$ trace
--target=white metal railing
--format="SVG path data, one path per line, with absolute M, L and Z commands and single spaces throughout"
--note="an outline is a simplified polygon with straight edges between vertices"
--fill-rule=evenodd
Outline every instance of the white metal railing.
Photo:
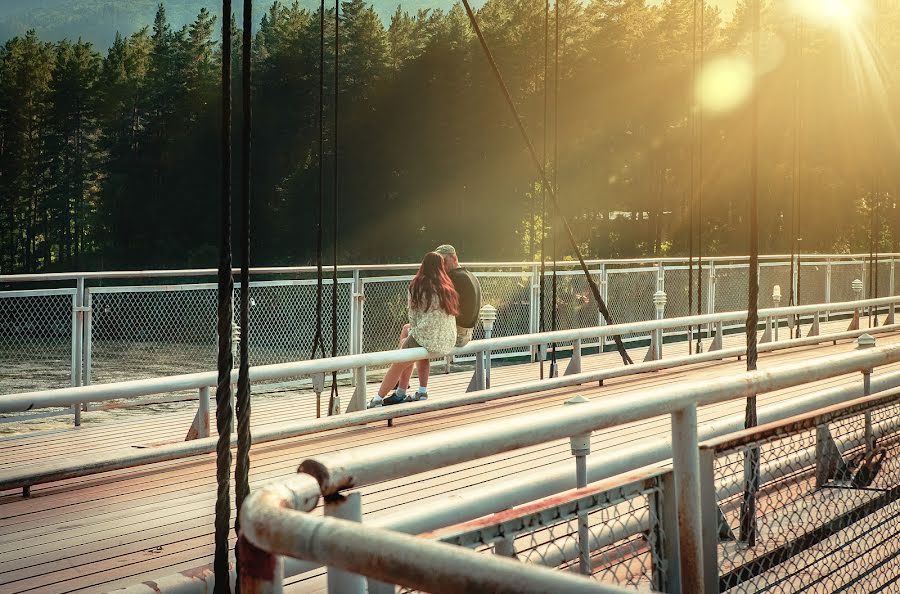
M 683 383 L 646 391 L 639 400 L 631 396 L 610 397 L 555 410 L 506 418 L 502 424 L 487 422 L 445 430 L 418 437 L 415 448 L 355 448 L 306 460 L 300 466 L 301 475 L 259 489 L 246 501 L 241 513 L 242 538 L 253 546 L 255 562 L 282 555 L 328 565 L 329 585 L 349 594 L 364 591 L 364 582 L 347 576 L 347 571 L 370 577 L 369 591 L 384 581 L 430 592 L 451 592 L 442 585 L 437 562 L 444 553 L 435 547 L 435 571 L 423 571 L 410 547 L 423 546 L 420 539 L 386 532 L 381 528 L 349 524 L 361 521 L 359 496 L 341 497 L 368 485 L 413 475 L 561 439 L 571 439 L 576 459 L 580 456 L 574 444 L 594 432 L 669 414 L 672 420 L 671 449 L 676 507 L 680 574 L 680 592 L 704 592 L 704 569 L 697 408 L 854 373 L 868 374 L 879 367 L 900 362 L 900 346 L 894 345 L 823 357 L 726 378 Z M 244 577 L 245 592 L 258 592 L 278 588 L 283 574 L 278 570 L 262 578 L 257 571 Z M 631 456 L 630 470 L 643 465 L 644 458 L 624 447 L 622 454 Z M 326 502 L 325 518 L 310 514 L 322 496 Z M 393 556 L 390 550 L 408 552 L 408 562 Z M 443 525 L 450 525 L 477 517 L 467 514 Z M 395 543 L 397 547 L 378 548 L 386 543 Z M 355 540 L 353 545 L 339 544 Z
M 193 428 L 196 440 L 137 451 L 113 452 L 96 455 L 87 460 L 64 459 L 29 468 L 0 472 L 0 489 L 23 488 L 26 493 L 36 484 L 180 458 L 215 451 L 217 439 L 209 436 L 209 387 L 216 384 L 217 372 L 202 373 L 10 395 L 0 398 L 0 414 L 71 405 L 115 399 L 123 399 L 190 389 L 199 390 L 199 402 Z M 477 369 L 473 378 L 481 378 L 466 395 L 308 421 L 280 423 L 253 433 L 253 444 L 306 435 L 325 430 L 355 426 L 438 410 L 442 410 L 651 371 L 672 368 L 682 365 L 742 356 L 746 352 L 743 347 L 724 348 L 705 353 L 667 358 L 651 357 L 644 363 L 581 373 L 578 356 L 572 358 L 565 376 L 489 389 L 484 380 L 489 374 Z M 480 365 L 490 359 L 480 354 L 495 348 L 536 345 L 555 340 L 574 340 L 577 355 L 581 338 L 599 333 L 609 335 L 636 331 L 661 333 L 663 328 L 712 323 L 716 324 L 720 333 L 724 321 L 746 318 L 747 312 L 724 312 L 691 318 L 661 319 L 647 322 L 475 341 L 455 351 L 462 354 L 476 354 Z M 355 369 L 364 379 L 366 366 L 414 361 L 428 355 L 424 349 L 405 349 L 250 368 L 251 382 Z M 865 332 L 877 334 L 899 330 L 898 324 L 761 344 L 758 351 L 764 352 L 857 337 Z M 783 316 L 825 311 L 829 308 L 857 308 L 879 305 L 892 308 L 900 296 L 858 302 L 761 310 L 761 317 L 776 319 Z M 366 382 L 359 382 L 353 399 L 364 407 Z M 231 379 L 237 381 L 236 370 Z
M 12 290 L 0 291 L 0 366 L 9 370 L 0 380 L 0 393 L 114 381 L 121 377 L 149 377 L 168 367 L 172 373 L 204 370 L 216 359 L 215 318 L 216 287 L 207 281 L 218 272 L 213 269 L 121 271 L 0 276 L 0 286 L 11 289 L 26 288 L 33 293 L 27 296 Z M 313 266 L 252 268 L 250 340 L 252 366 L 310 358 L 315 321 Z M 338 354 L 354 354 L 392 349 L 405 313 L 405 287 L 416 264 L 339 266 L 338 317 Z M 668 316 L 681 317 L 688 313 L 687 261 L 683 258 L 654 259 L 592 260 L 587 263 L 609 306 L 615 324 L 653 319 L 652 295 L 658 288 L 668 292 Z M 803 303 L 844 302 L 861 298 L 850 286 L 858 278 L 868 288 L 867 255 L 806 255 L 790 279 L 790 256 L 773 255 L 760 258 L 760 306 L 775 305 L 769 297 L 775 284 L 782 286 L 787 302 L 788 287 L 796 285 L 800 273 Z M 499 318 L 493 336 L 532 334 L 540 331 L 539 263 L 529 262 L 466 263 L 482 280 L 485 300 L 498 308 Z M 746 309 L 747 257 L 706 257 L 701 273 L 704 279 L 702 314 Z M 581 272 L 569 261 L 556 263 L 560 276 L 557 310 L 560 329 L 604 325 Z M 894 294 L 895 254 L 885 254 L 880 261 L 878 290 L 867 298 Z M 34 284 L 74 289 L 76 298 L 63 313 L 54 299 Z M 545 347 L 492 350 L 492 358 L 545 356 Z M 42 331 L 64 314 L 72 321 L 70 331 L 50 334 Z M 609 349 L 607 337 L 597 336 L 582 342 L 585 349 Z M 33 321 L 33 331 L 23 331 L 17 320 Z M 666 329 L 669 336 L 684 336 L 684 328 Z M 641 334 L 623 336 L 626 342 L 644 340 Z M 25 357 L 26 346 L 34 344 L 37 350 Z M 551 305 L 548 298 L 544 314 L 548 321 Z

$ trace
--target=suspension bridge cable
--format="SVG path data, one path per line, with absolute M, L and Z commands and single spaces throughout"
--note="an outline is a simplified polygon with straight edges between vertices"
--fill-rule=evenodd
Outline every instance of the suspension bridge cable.
M 324 104 L 325 82 L 324 78 L 325 58 L 324 54 L 325 32 L 325 5 L 324 0 L 320 0 L 319 86 L 318 125 L 318 166 L 319 170 L 318 191 L 318 209 L 316 223 L 316 261 L 317 277 L 316 300 L 316 328 L 313 343 L 311 356 L 315 358 L 318 352 L 323 358 L 325 355 L 322 320 L 323 308 L 323 262 L 324 181 L 325 177 L 324 164 L 324 147 L 325 127 Z M 317 410 L 317 418 L 321 412 Z
M 758 357 L 757 346 L 758 305 L 759 285 L 758 271 L 759 255 L 758 208 L 759 142 L 759 74 L 760 0 L 753 0 L 753 28 L 752 41 L 754 85 L 751 110 L 751 183 L 749 220 L 750 224 L 750 258 L 749 269 L 748 314 L 746 325 L 747 371 L 756 371 Z M 756 397 L 749 397 L 745 423 L 748 427 L 756 425 Z
M 230 594 L 229 567 L 230 489 L 232 413 L 231 373 L 233 366 L 232 341 L 233 306 L 233 287 L 231 245 L 231 61 L 232 54 L 231 0 L 223 0 L 221 86 L 222 105 L 221 130 L 221 161 L 220 243 L 219 247 L 217 327 L 218 342 L 216 405 L 216 424 L 218 434 L 216 464 L 217 492 L 215 511 L 215 551 L 214 558 L 215 594 Z
M 546 171 L 542 165 L 512 98 L 491 52 L 468 0 L 462 0 L 465 9 L 477 38 L 491 69 L 528 151 L 533 165 L 538 172 L 551 200 L 554 210 L 558 215 L 570 245 L 575 253 L 601 314 L 608 324 L 612 324 L 610 314 L 597 285 L 593 279 L 582 255 L 576 239 L 566 219 L 561 211 L 554 189 L 549 187 Z M 614 339 L 619 353 L 625 364 L 633 363 L 622 342 L 621 336 L 615 335 Z
M 558 177 L 559 163 L 559 144 L 558 140 L 559 126 L 559 87 L 560 75 L 559 71 L 560 59 L 560 35 L 559 0 L 554 2 L 555 30 L 555 54 L 554 77 L 554 150 L 552 176 L 553 191 L 558 201 L 559 193 Z M 552 296 L 553 300 L 552 319 L 552 330 L 556 331 L 558 327 L 558 272 L 557 268 L 558 256 L 558 226 L 559 214 L 557 213 L 552 227 L 553 237 L 553 259 Z M 553 342 L 551 348 L 551 376 L 556 377 L 558 373 L 557 360 L 557 343 Z
M 691 84 L 689 93 L 690 127 L 691 132 L 690 151 L 690 170 L 688 208 L 689 218 L 689 229 L 688 233 L 689 245 L 688 290 L 688 307 L 687 311 L 689 316 L 693 310 L 694 245 L 695 191 L 695 168 L 696 158 L 695 154 L 696 136 L 696 103 L 695 99 L 697 72 L 697 0 L 693 0 L 692 7 L 692 49 L 691 72 Z M 693 338 L 694 328 L 692 324 L 688 326 L 688 353 L 693 354 Z
M 339 40 L 340 26 L 340 0 L 335 0 L 335 8 L 334 23 L 335 27 L 334 46 L 334 97 L 333 130 L 334 159 L 333 164 L 333 213 L 332 262 L 331 343 L 331 357 L 337 357 L 337 313 L 338 291 L 338 270 L 337 265 L 339 216 L 339 146 L 338 142 L 339 102 L 339 58 L 340 44 Z M 332 372 L 331 391 L 329 401 L 329 416 L 335 409 L 335 405 L 338 398 L 337 370 Z
M 703 124 L 704 124 L 702 111 L 698 109 L 697 114 L 698 177 L 697 190 L 697 242 L 698 266 L 696 282 L 697 298 L 697 316 L 701 315 L 703 298 L 702 286 L 703 250 L 702 236 L 703 230 L 703 187 L 704 183 L 703 170 Z M 698 70 L 701 74 L 704 66 L 705 18 L 705 0 L 699 0 L 700 15 L 699 34 L 699 66 Z M 702 330 L 698 324 L 697 332 L 696 353 L 702 352 Z
M 547 147 L 548 143 L 547 132 L 549 120 L 548 91 L 549 72 L 548 68 L 549 60 L 549 0 L 545 0 L 544 15 L 544 90 L 543 97 L 543 128 L 542 163 L 545 170 L 547 166 Z M 546 208 L 547 188 L 542 183 L 541 224 L 540 255 L 541 260 L 540 271 L 539 300 L 539 332 L 545 332 L 545 248 Z M 541 353 L 539 374 L 540 379 L 544 379 L 544 358 Z
M 250 295 L 249 288 L 251 188 L 252 95 L 251 90 L 252 0 L 243 1 L 242 75 L 242 144 L 241 231 L 242 259 L 240 277 L 241 286 L 240 293 L 240 356 L 236 403 L 237 429 L 238 433 L 235 470 L 235 535 L 240 536 L 239 514 L 244 501 L 250 494 L 249 477 L 251 438 L 250 422 L 251 414 L 251 389 L 249 377 L 249 331 Z M 236 542 L 235 547 L 236 567 L 239 571 L 239 548 Z M 240 574 L 234 585 L 236 592 L 240 592 Z

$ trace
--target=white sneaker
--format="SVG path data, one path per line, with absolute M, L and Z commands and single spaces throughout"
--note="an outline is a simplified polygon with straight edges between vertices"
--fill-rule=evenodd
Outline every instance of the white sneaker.
M 428 393 L 426 392 L 417 392 L 412 400 L 417 401 L 424 401 L 428 399 Z
M 379 396 L 375 396 L 375 397 L 371 399 L 367 405 L 367 409 L 377 408 L 383 406 L 383 398 Z

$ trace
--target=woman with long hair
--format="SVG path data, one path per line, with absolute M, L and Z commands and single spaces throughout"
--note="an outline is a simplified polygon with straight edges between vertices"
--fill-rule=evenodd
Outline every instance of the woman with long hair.
M 455 345 L 457 332 L 455 316 L 459 314 L 459 297 L 445 269 L 442 256 L 430 251 L 425 256 L 416 275 L 410 283 L 408 299 L 408 324 L 403 327 L 400 338 L 400 348 L 426 348 L 431 359 L 445 356 Z M 388 392 L 397 384 L 404 372 L 413 366 L 414 362 L 392 364 L 385 376 L 376 395 L 368 404 L 369 408 L 400 403 L 407 401 L 406 386 L 400 385 L 395 393 L 388 396 Z M 421 371 L 428 367 L 419 365 L 420 388 L 413 400 L 423 400 L 427 398 L 428 373 Z

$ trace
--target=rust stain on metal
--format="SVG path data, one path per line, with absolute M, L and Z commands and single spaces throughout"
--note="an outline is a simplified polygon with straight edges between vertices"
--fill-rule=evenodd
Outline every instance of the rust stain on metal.
M 579 499 L 608 491 L 632 483 L 650 478 L 662 472 L 662 468 L 649 468 L 645 467 L 610 478 L 582 488 L 562 492 L 540 500 L 505 510 L 467 522 L 462 523 L 417 535 L 427 539 L 438 539 L 444 534 L 451 532 L 468 531 L 491 527 L 501 523 L 566 504 Z
M 255 546 L 242 535 L 239 539 L 238 544 L 239 548 L 240 572 L 243 575 L 269 581 L 274 579 L 276 564 L 276 557 L 273 555 Z
M 161 594 L 161 591 L 156 582 L 152 581 L 146 581 L 141 584 L 145 585 L 150 588 L 156 592 Z
M 330 469 L 322 463 L 314 459 L 309 459 L 302 462 L 298 468 L 298 472 L 307 474 L 316 479 L 320 486 L 323 495 L 330 495 L 339 492 L 340 490 L 353 488 L 356 486 L 354 477 L 341 472 L 339 467 L 335 475 L 343 477 L 341 481 L 337 483 L 333 483 L 333 477 Z

